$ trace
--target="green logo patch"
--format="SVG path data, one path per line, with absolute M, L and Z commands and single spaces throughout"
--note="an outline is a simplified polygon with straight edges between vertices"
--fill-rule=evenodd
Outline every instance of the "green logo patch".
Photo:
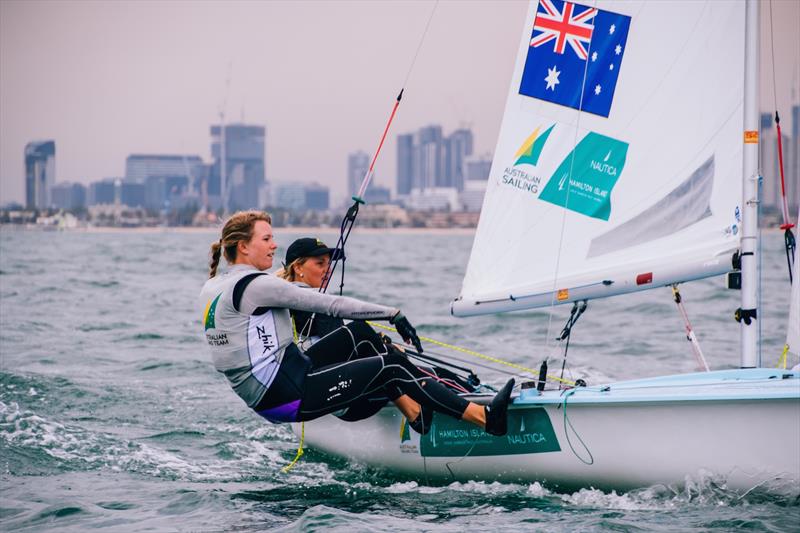
M 549 180 L 539 197 L 540 199 L 593 218 L 608 220 L 611 211 L 610 194 L 625 166 L 628 144 L 624 142 L 590 131 L 564 159 Z
M 215 328 L 215 311 L 218 301 L 222 294 L 221 292 L 217 297 L 210 301 L 206 308 L 204 315 L 204 330 L 213 329 Z
M 508 411 L 508 434 L 501 437 L 492 436 L 472 424 L 436 413 L 430 432 L 420 438 L 422 457 L 461 457 L 467 454 L 471 456 L 492 456 L 552 452 L 561 450 L 548 415 L 543 408 L 528 408 Z
M 533 133 L 523 144 L 515 155 L 518 157 L 514 165 L 527 164 L 536 166 L 542 151 L 547 140 L 555 125 L 551 125 L 545 132 L 539 135 L 539 127 Z

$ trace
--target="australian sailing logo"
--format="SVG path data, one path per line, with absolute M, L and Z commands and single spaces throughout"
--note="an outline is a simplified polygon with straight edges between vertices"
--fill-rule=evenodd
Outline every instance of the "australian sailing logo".
M 534 20 L 530 43 L 519 90 L 521 94 L 605 117 L 609 116 L 631 22 L 631 17 L 562 0 L 540 0 Z
M 540 199 L 593 218 L 608 220 L 611 210 L 610 195 L 625 165 L 628 147 L 627 143 L 590 131 L 563 160 L 549 180 L 541 194 Z
M 222 294 L 220 293 L 217 297 L 212 300 L 209 300 L 205 310 L 203 319 L 204 327 L 204 331 L 206 331 L 206 338 L 209 345 L 214 346 L 223 346 L 228 344 L 227 333 L 218 333 L 208 332 L 209 329 L 214 330 L 216 329 L 215 320 L 215 313 L 218 302 Z
M 502 178 L 502 183 L 520 190 L 534 194 L 538 194 L 540 185 L 542 180 L 539 175 L 532 174 L 520 168 L 521 165 L 528 165 L 536 167 L 546 142 L 555 125 L 552 125 L 540 134 L 541 127 L 537 127 L 534 131 L 522 144 L 515 154 L 516 159 L 514 164 L 504 170 Z

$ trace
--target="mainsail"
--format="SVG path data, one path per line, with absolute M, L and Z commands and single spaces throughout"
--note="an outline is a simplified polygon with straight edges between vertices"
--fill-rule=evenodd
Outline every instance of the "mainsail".
M 740 245 L 743 143 L 758 140 L 743 134 L 743 104 L 745 3 L 740 1 L 676 2 L 599 1 L 591 6 L 553 0 L 541 0 L 530 7 L 525 24 L 480 219 L 460 296 L 451 304 L 454 315 L 464 316 L 537 307 L 640 290 L 729 272 L 733 253 Z

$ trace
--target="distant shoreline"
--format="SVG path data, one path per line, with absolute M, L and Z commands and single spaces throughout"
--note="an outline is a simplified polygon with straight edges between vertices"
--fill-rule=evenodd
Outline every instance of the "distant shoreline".
M 187 226 L 165 227 L 136 227 L 132 228 L 99 226 L 71 228 L 64 229 L 45 226 L 10 224 L 1 224 L 0 230 L 13 229 L 19 231 L 36 231 L 82 233 L 140 233 L 144 234 L 167 233 L 202 234 L 214 234 L 219 232 L 221 227 L 197 227 Z M 396 234 L 426 234 L 471 235 L 475 233 L 476 228 L 412 228 L 408 227 L 382 228 L 360 227 L 356 226 L 352 233 L 379 234 L 391 233 Z M 339 229 L 332 227 L 310 227 L 291 226 L 287 227 L 274 227 L 276 233 L 306 234 L 310 235 L 327 234 L 338 234 Z

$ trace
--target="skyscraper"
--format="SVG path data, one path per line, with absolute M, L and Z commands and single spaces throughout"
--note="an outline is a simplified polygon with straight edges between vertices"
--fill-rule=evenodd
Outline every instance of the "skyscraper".
M 55 143 L 51 140 L 46 141 L 36 141 L 28 143 L 25 148 L 26 188 L 26 209 L 45 209 L 51 207 L 52 201 L 51 191 L 55 181 Z
M 429 125 L 418 130 L 415 139 L 415 155 L 414 182 L 412 188 L 423 190 L 435 187 L 442 187 L 444 179 L 444 166 L 442 134 L 442 128 L 438 125 Z
M 413 134 L 402 134 L 397 136 L 397 195 L 409 195 L 413 186 L 414 172 L 414 138 Z
M 464 190 L 464 182 L 466 178 L 465 158 L 472 155 L 474 140 L 471 130 L 462 128 L 451 133 L 446 139 L 445 146 L 444 180 L 440 186 L 449 187 L 453 187 L 460 191 Z
M 89 192 L 88 205 L 113 205 L 116 201 L 116 181 L 122 181 L 114 178 L 107 178 L 103 180 L 91 183 L 89 187 Z
M 174 155 L 132 154 L 127 157 L 126 164 L 125 183 L 143 184 L 145 188 L 144 207 L 158 210 L 170 207 L 176 207 L 191 202 L 199 206 L 202 188 L 202 181 L 205 175 L 205 169 L 201 158 L 196 155 Z M 136 198 L 136 194 L 129 192 L 124 198 Z
M 227 194 L 227 209 L 231 211 L 264 206 L 257 205 L 261 189 L 266 185 L 265 172 L 265 127 L 240 124 L 227 124 L 223 130 L 219 125 L 212 125 L 210 130 L 212 138 L 211 150 L 214 163 L 207 187 L 209 197 L 216 197 L 220 206 L 224 201 Z M 225 142 L 226 191 L 221 191 L 222 140 L 224 136 Z
M 368 154 L 362 151 L 359 151 L 349 154 L 348 159 L 347 182 L 347 193 L 349 197 L 356 196 L 363 180 L 369 168 L 370 160 Z
M 51 192 L 52 196 L 52 203 L 54 207 L 68 210 L 86 208 L 86 187 L 78 183 L 72 183 L 62 182 L 54 185 Z

